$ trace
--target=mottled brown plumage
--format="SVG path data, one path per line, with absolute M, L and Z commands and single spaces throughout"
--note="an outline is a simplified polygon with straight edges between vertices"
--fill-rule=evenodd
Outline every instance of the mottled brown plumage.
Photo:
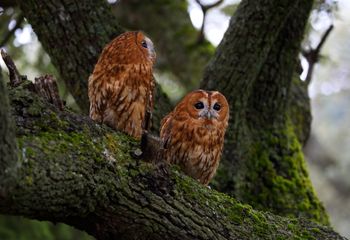
M 167 115 L 162 121 L 160 135 L 163 146 L 163 156 L 167 162 L 179 165 L 184 173 L 196 179 L 203 184 L 207 185 L 214 175 L 219 164 L 220 159 L 223 146 L 225 132 L 228 124 L 229 112 L 229 106 L 225 97 L 220 93 L 216 91 L 210 91 L 198 90 L 192 92 L 185 96 L 172 112 Z
M 149 126 L 151 112 L 153 108 L 153 92 L 155 83 L 152 68 L 156 57 L 152 41 L 141 32 L 126 32 L 113 40 L 104 48 L 89 80 L 89 84 L 90 116 L 93 120 L 106 124 L 115 129 L 120 130 L 140 140 L 143 131 Z

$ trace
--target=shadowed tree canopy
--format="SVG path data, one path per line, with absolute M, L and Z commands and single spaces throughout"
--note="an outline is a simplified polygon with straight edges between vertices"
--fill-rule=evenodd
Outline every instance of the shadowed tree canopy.
M 87 80 L 103 46 L 127 27 L 142 29 L 154 40 L 165 68 L 173 72 L 179 79 L 193 88 L 202 74 L 201 88 L 220 90 L 228 99 L 231 110 L 230 122 L 221 166 L 212 186 L 222 193 L 200 186 L 197 182 L 185 176 L 175 167 L 132 159 L 130 153 L 139 143 L 125 135 L 93 122 L 85 116 L 66 109 L 62 111 L 38 96 L 32 83 L 27 81 L 9 89 L 11 108 L 7 103 L 6 88 L 0 86 L 3 105 L 0 110 L 2 123 L 0 151 L 4 152 L 0 160 L 0 212 L 4 214 L 19 215 L 34 219 L 65 223 L 85 231 L 98 239 L 254 239 L 289 238 L 344 239 L 330 228 L 326 212 L 316 195 L 310 182 L 301 147 L 307 137 L 309 129 L 309 109 L 307 93 L 295 75 L 297 59 L 304 30 L 312 5 L 312 1 L 302 0 L 264 0 L 257 2 L 243 0 L 232 18 L 228 29 L 222 41 L 216 50 L 206 41 L 196 44 L 198 32 L 192 27 L 188 17 L 186 1 L 158 0 L 147 4 L 141 0 L 121 1 L 115 16 L 106 1 L 84 1 L 64 0 L 58 1 L 31 0 L 19 2 L 22 12 L 33 28 L 80 108 L 84 111 L 88 110 L 87 91 Z M 159 87 L 155 104 L 155 127 L 170 108 L 170 104 Z M 153 24 L 147 25 L 141 20 L 147 18 Z M 15 123 L 15 128 L 11 124 L 9 112 Z M 209 63 L 204 72 L 204 63 Z M 158 16 L 165 16 L 159 21 Z

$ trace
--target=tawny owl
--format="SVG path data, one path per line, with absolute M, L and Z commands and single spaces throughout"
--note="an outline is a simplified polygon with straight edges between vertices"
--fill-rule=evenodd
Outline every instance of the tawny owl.
M 229 106 L 225 97 L 220 93 L 216 91 L 212 91 L 196 90 L 185 96 L 178 104 L 173 111 L 162 120 L 160 134 L 163 146 L 163 156 L 167 162 L 179 165 L 184 173 L 199 181 L 202 184 L 207 185 L 214 175 L 219 164 L 224 141 L 225 132 L 228 125 L 229 113 Z
M 153 107 L 153 92 L 155 84 L 153 74 L 153 66 L 156 56 L 152 41 L 141 32 L 127 32 L 120 35 L 109 43 L 103 50 L 96 65 L 92 74 L 89 79 L 88 92 L 90 103 L 90 116 L 93 120 L 106 124 L 115 129 L 120 130 L 138 139 L 140 139 L 144 129 L 147 129 L 150 121 L 149 117 Z

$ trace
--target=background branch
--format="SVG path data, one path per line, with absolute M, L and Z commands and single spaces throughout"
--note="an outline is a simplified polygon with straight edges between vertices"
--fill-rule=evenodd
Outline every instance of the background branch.
M 222 2 L 223 4 L 223 0 L 219 0 L 211 4 L 208 4 L 206 5 L 201 2 L 201 0 L 195 0 L 199 6 L 200 6 L 203 13 L 203 16 L 202 23 L 198 38 L 198 43 L 202 43 L 203 42 L 205 38 L 204 34 L 205 26 L 205 22 L 208 10 L 209 10 L 220 5 Z
M 319 43 L 316 48 L 312 48 L 309 50 L 304 50 L 302 51 L 302 55 L 304 56 L 307 61 L 309 65 L 307 75 L 305 80 L 305 84 L 308 85 L 309 85 L 311 81 L 314 68 L 315 64 L 319 61 L 320 56 L 320 52 L 323 46 L 330 34 L 334 27 L 333 25 L 330 25 L 321 38 L 320 42 Z
M 24 17 L 22 13 L 16 18 L 16 23 L 15 25 L 11 30 L 6 33 L 0 43 L 0 48 L 6 45 L 6 44 L 10 39 L 18 28 L 20 28 L 24 20 Z

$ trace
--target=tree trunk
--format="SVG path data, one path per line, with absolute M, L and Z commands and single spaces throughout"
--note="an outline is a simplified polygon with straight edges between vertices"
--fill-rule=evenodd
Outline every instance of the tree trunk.
M 50 56 L 53 63 L 56 67 L 61 75 L 69 90 L 75 99 L 78 105 L 84 112 L 88 112 L 89 106 L 87 94 L 87 86 L 88 78 L 91 73 L 99 55 L 104 45 L 124 31 L 119 27 L 116 20 L 111 11 L 107 1 L 94 1 L 90 0 L 86 1 L 64 0 L 60 1 L 48 0 L 29 0 L 27 1 L 20 1 L 19 3 L 24 15 L 32 26 L 44 48 Z
M 305 27 L 312 5 L 312 1 L 305 0 L 285 1 L 263 1 L 255 2 L 243 0 L 231 21 L 229 28 L 217 50 L 216 54 L 206 70 L 202 87 L 212 89 L 218 89 L 226 95 L 230 103 L 231 117 L 226 142 L 223 162 L 217 178 L 218 188 L 222 191 L 229 192 L 238 199 L 249 204 L 258 209 L 269 210 L 282 215 L 303 216 L 324 224 L 328 224 L 328 218 L 324 208 L 316 196 L 308 176 L 302 151 L 295 130 L 301 129 L 295 127 L 287 111 L 290 100 L 290 88 Z M 302 101 L 295 97 L 292 101 Z
M 15 129 L 10 114 L 10 107 L 9 100 L 7 94 L 7 90 L 1 74 L 1 67 L 0 70 L 0 124 L 0 184 L 0 199 L 5 196 L 3 191 L 6 184 L 11 184 L 7 180 L 9 179 L 7 175 L 16 174 L 11 170 L 15 171 L 14 165 L 15 165 L 17 157 L 17 147 L 15 139 Z
M 16 174 L 5 177 L 10 179 L 11 184 L 6 185 L 0 203 L 0 212 L 4 214 L 20 215 L 41 220 L 66 223 L 85 231 L 99 239 L 264 239 L 292 239 L 299 238 L 334 239 L 344 239 L 330 229 L 307 221 L 281 217 L 268 213 L 259 212 L 227 196 L 202 186 L 197 182 L 163 163 L 155 164 L 135 161 L 129 154 L 136 142 L 127 136 L 113 131 L 86 118 L 67 111 L 62 112 L 33 93 L 32 83 L 25 82 L 10 91 L 12 113 L 16 123 L 20 157 L 11 164 L 1 159 L 1 166 L 17 169 Z

